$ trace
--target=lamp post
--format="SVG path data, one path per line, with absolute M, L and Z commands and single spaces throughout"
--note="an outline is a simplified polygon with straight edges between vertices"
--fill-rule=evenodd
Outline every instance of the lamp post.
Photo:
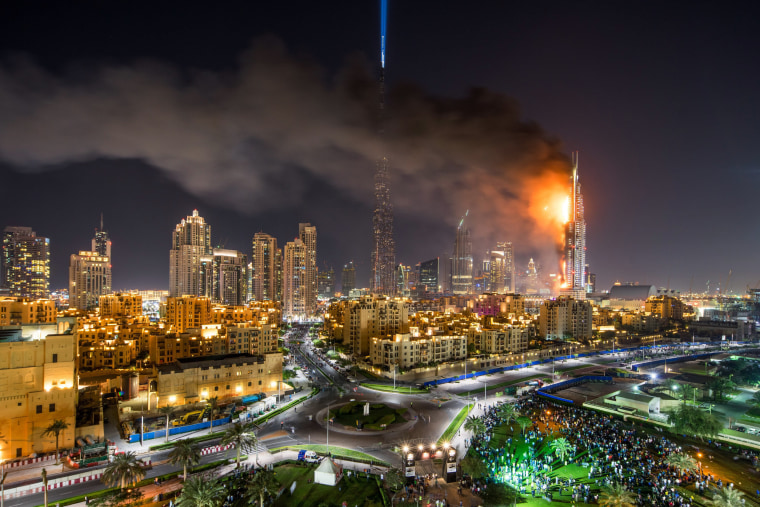
M 487 400 L 487 381 L 483 380 L 479 380 L 479 382 L 483 383 L 484 387 L 484 413 L 485 411 Z

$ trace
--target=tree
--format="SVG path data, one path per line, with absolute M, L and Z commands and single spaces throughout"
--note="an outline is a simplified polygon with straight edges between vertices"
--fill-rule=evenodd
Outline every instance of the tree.
M 260 507 L 264 507 L 264 500 L 266 495 L 270 495 L 275 493 L 279 487 L 279 484 L 276 479 L 273 472 L 265 469 L 258 469 L 254 475 L 250 476 L 247 482 L 246 493 L 249 499 L 254 502 L 257 497 L 260 503 Z
M 69 426 L 69 424 L 62 420 L 57 419 L 41 432 L 41 436 L 46 437 L 44 436 L 54 435 L 56 440 L 56 465 L 60 464 L 59 457 L 59 439 L 60 433 L 67 429 Z
M 182 489 L 182 492 L 177 501 L 177 507 L 218 507 L 222 505 L 226 496 L 224 486 L 216 479 L 206 479 L 200 476 L 195 476 L 186 481 Z
M 173 449 L 169 455 L 169 462 L 175 465 L 179 464 L 183 466 L 183 480 L 187 481 L 187 470 L 188 466 L 193 466 L 199 463 L 201 458 L 200 450 L 191 443 L 193 442 L 189 439 L 181 439 L 176 442 Z
M 167 405 L 158 409 L 161 414 L 165 415 L 166 419 L 166 425 L 165 442 L 169 442 L 169 425 L 170 419 L 174 413 L 174 409 L 171 405 Z
M 41 475 L 43 484 L 44 502 L 44 507 L 48 507 L 48 483 L 47 472 L 45 468 L 43 467 L 41 471 Z
M 571 453 L 573 448 L 569 441 L 565 437 L 561 437 L 552 441 L 550 445 L 553 451 L 557 456 L 559 460 L 564 461 L 567 455 Z
M 756 391 L 753 395 L 753 397 L 747 402 L 760 406 L 760 391 Z
M 236 448 L 236 463 L 239 468 L 240 451 L 248 452 L 256 447 L 258 441 L 254 433 L 256 426 L 251 423 L 246 423 L 236 422 L 226 431 L 221 440 L 221 445 L 233 444 Z
M 219 408 L 218 399 L 217 395 L 208 399 L 208 405 L 210 406 L 211 412 L 211 418 L 212 422 L 214 420 Z
M 511 505 L 519 499 L 519 495 L 515 490 L 504 484 L 496 483 L 488 484 L 488 487 L 482 491 L 481 496 L 485 506 L 500 506 Z
M 136 504 L 142 499 L 142 495 L 139 489 L 135 488 L 136 489 L 115 489 L 107 491 L 104 494 L 92 499 L 89 504 L 93 507 L 124 507 L 130 505 Z
M 668 420 L 675 432 L 683 434 L 695 435 L 702 440 L 705 436 L 710 437 L 718 434 L 722 428 L 722 424 L 713 414 L 709 414 L 693 406 L 682 404 L 669 413 Z
M 117 486 L 123 489 L 142 480 L 145 476 L 145 471 L 141 463 L 137 458 L 135 452 L 127 452 L 122 454 L 118 454 L 114 456 L 112 461 L 107 466 L 104 472 L 101 480 L 106 484 L 110 486 Z
M 464 425 L 464 429 L 473 433 L 473 435 L 480 435 L 486 432 L 486 426 L 484 422 L 478 417 L 474 416 L 469 416 L 465 421 Z
M 669 379 L 666 383 L 666 387 L 668 391 L 674 398 L 678 398 L 682 394 L 683 394 L 682 390 L 682 386 L 676 380 Z
M 402 490 L 405 483 L 405 479 L 401 470 L 397 468 L 389 468 L 386 472 L 384 476 L 384 481 L 385 485 L 388 489 L 394 493 L 391 501 L 395 500 L 395 496 L 398 491 Z
M 476 479 L 482 478 L 488 475 L 488 468 L 481 458 L 469 454 L 461 460 L 460 465 L 463 473 L 465 473 Z
M 734 489 L 732 485 L 727 486 L 729 487 L 724 487 L 715 493 L 712 499 L 707 502 L 708 505 L 715 507 L 744 507 L 743 494 L 741 491 Z
M 675 453 L 668 456 L 665 461 L 667 465 L 677 469 L 680 471 L 681 475 L 685 472 L 693 471 L 697 469 L 697 462 L 695 458 L 684 453 Z
M 525 433 L 526 428 L 527 428 L 533 424 L 533 422 L 530 417 L 524 416 L 520 416 L 516 418 L 516 419 L 517 424 L 521 426 L 522 431 L 523 436 Z
M 508 423 L 513 419 L 518 416 L 515 406 L 509 403 L 503 403 L 498 406 L 497 411 L 497 415 L 503 422 Z
M 628 490 L 621 484 L 617 483 L 609 487 L 604 488 L 599 498 L 598 502 L 600 506 L 619 507 L 635 507 L 636 502 L 636 498 L 632 492 Z

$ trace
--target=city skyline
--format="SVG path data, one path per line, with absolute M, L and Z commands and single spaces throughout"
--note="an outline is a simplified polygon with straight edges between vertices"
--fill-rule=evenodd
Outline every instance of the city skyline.
M 391 133 L 391 165 L 397 264 L 413 265 L 435 257 L 447 259 L 461 210 L 475 207 L 473 253 L 478 260 L 499 241 L 512 241 L 518 271 L 533 257 L 547 271 L 559 271 L 556 239 L 550 231 L 537 230 L 523 199 L 537 160 L 556 162 L 549 173 L 568 177 L 571 151 L 581 152 L 590 263 L 601 291 L 616 281 L 630 281 L 699 292 L 727 284 L 737 294 L 760 279 L 752 253 L 758 246 L 753 231 L 752 191 L 758 183 L 756 136 L 759 101 L 752 91 L 757 71 L 744 65 L 757 38 L 744 14 L 748 2 L 713 9 L 691 4 L 612 6 L 593 2 L 577 5 L 469 7 L 421 2 L 415 6 L 391 2 L 388 44 L 393 63 L 387 77 L 389 109 L 419 107 L 430 117 L 396 115 Z M 283 63 L 312 86 L 305 101 L 285 102 L 281 93 L 269 92 L 286 122 L 275 124 L 287 150 L 294 146 L 290 134 L 308 132 L 330 137 L 354 112 L 336 106 L 376 104 L 376 96 L 346 103 L 344 84 L 360 95 L 376 89 L 377 4 L 338 3 L 329 15 L 305 3 L 299 6 L 306 21 L 294 22 L 289 12 L 270 6 L 263 15 L 248 16 L 242 3 L 211 14 L 190 4 L 183 14 L 136 4 L 120 17 L 106 7 L 50 7 L 44 20 L 19 2 L 5 18 L 0 43 L 4 120 L 0 121 L 0 210 L 1 226 L 25 226 L 50 239 L 52 289 L 67 286 L 68 259 L 90 240 L 102 211 L 113 246 L 113 288 L 166 288 L 166 231 L 195 208 L 214 226 L 214 244 L 249 254 L 252 235 L 264 230 L 284 243 L 293 238 L 292 224 L 308 221 L 320 228 L 319 266 L 339 268 L 353 259 L 358 287 L 369 286 L 373 174 L 378 153 L 371 136 L 352 134 L 336 150 L 354 148 L 336 165 L 336 154 L 312 150 L 284 160 L 271 137 L 252 135 L 249 144 L 228 144 L 224 129 L 208 130 L 209 111 L 240 104 L 241 86 L 228 90 L 224 83 L 240 81 L 262 63 Z M 414 137 L 407 129 L 416 124 L 433 130 L 441 112 L 460 113 L 479 128 L 453 131 L 454 137 Z M 131 108 L 107 117 L 90 114 L 85 106 L 108 105 L 114 97 L 132 97 Z M 506 149 L 520 128 L 548 159 L 531 158 L 536 151 Z M 403 142 L 405 138 L 454 163 L 438 166 Z M 175 171 L 169 159 L 181 148 L 198 164 Z M 316 119 L 294 132 L 292 107 Z M 521 160 L 518 170 L 479 168 L 506 159 Z M 176 99 L 188 115 L 175 122 L 165 105 Z M 466 133 L 476 133 L 482 158 L 474 158 Z M 127 36 L 137 20 L 146 20 L 140 40 Z M 59 117 L 52 115 L 39 105 L 42 96 L 56 104 Z M 204 158 L 212 144 L 229 158 Z M 326 165 L 352 167 L 352 172 L 331 173 Z M 229 127 L 246 123 L 238 118 L 220 116 Z M 344 64 L 358 50 L 362 65 Z M 469 86 L 484 86 L 491 91 L 467 92 Z M 173 29 L 172 42 L 165 41 L 165 26 Z M 256 170 L 240 171 L 239 158 Z M 156 112 L 146 126 L 144 111 Z M 194 42 L 197 32 L 211 35 Z M 270 88 L 256 89 L 263 97 Z

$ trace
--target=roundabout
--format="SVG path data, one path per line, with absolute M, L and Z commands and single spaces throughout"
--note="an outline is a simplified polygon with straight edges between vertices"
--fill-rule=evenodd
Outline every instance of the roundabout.
M 329 410 L 329 430 L 333 432 L 357 435 L 377 435 L 411 429 L 419 420 L 417 412 L 411 408 L 403 407 L 398 404 L 353 400 L 346 403 L 332 405 L 317 412 L 315 419 L 318 424 L 324 427 L 327 423 Z

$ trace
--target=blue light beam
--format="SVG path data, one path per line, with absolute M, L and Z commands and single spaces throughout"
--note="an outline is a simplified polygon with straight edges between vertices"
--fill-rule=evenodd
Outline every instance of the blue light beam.
M 380 0 L 380 4 L 381 26 L 380 25 L 381 33 L 381 66 L 384 70 L 385 66 L 385 40 L 386 36 L 387 16 L 387 0 Z

